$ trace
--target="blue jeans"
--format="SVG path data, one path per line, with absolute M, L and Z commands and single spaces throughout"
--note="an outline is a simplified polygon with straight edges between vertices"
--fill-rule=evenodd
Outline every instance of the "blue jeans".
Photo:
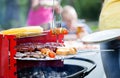
M 115 51 L 101 52 L 101 54 L 103 65 L 106 75 L 107 78 L 120 78 L 120 40 L 114 40 L 112 41 L 101 43 L 101 50 L 104 49 L 112 49 Z

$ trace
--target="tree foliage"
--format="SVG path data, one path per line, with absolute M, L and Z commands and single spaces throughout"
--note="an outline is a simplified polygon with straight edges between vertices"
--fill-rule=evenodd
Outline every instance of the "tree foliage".
M 72 5 L 76 10 L 78 14 L 79 18 L 81 18 L 93 20 L 97 20 L 99 16 L 101 9 L 101 0 L 62 0 L 62 4 L 64 7 L 67 3 L 67 5 Z
M 6 29 L 14 27 L 24 26 L 26 23 L 26 21 L 28 13 L 30 6 L 30 0 L 0 0 L 0 17 L 1 15 L 0 20 L 0 29 L 3 28 L 1 29 Z M 78 14 L 79 18 L 85 19 L 96 20 L 98 19 L 101 8 L 101 0 L 62 0 L 61 5 L 62 3 L 62 6 L 68 5 L 72 5 L 76 10 Z

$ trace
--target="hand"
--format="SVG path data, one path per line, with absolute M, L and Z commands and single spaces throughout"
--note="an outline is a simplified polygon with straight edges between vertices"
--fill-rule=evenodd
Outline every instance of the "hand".
M 54 5 L 54 9 L 57 14 L 60 14 L 62 12 L 62 8 L 59 4 L 55 6 Z
M 37 9 L 39 6 L 39 0 L 32 0 L 31 4 L 32 2 L 31 6 L 33 9 Z

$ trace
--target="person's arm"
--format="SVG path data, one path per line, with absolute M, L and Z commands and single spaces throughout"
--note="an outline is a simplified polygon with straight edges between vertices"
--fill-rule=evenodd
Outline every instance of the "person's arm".
M 43 6 L 44 6 L 48 7 L 46 6 L 51 7 L 55 10 L 55 12 L 59 14 L 60 12 L 61 14 L 62 8 L 57 0 L 54 0 L 54 3 L 53 0 L 31 0 L 32 2 L 31 1 L 32 4 L 31 5 L 32 9 L 36 10 L 38 7 Z M 53 6 L 53 4 L 54 4 L 54 5 Z
M 60 14 L 61 13 L 63 9 L 60 5 L 59 3 L 58 5 L 54 6 L 54 9 L 57 14 Z
M 41 2 L 39 2 L 41 6 L 52 7 L 53 7 L 59 4 L 58 0 L 38 0 Z
M 36 9 L 40 6 L 39 2 L 40 4 L 40 0 L 30 0 L 32 1 L 31 3 L 31 7 L 32 9 Z

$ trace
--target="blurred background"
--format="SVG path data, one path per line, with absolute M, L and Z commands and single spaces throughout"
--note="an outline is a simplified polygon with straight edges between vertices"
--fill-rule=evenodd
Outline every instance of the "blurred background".
M 0 30 L 8 29 L 14 27 L 19 27 L 26 26 L 26 21 L 30 7 L 30 5 L 31 1 L 29 0 L 0 0 Z M 86 22 L 90 27 L 93 31 L 97 31 L 98 29 L 97 30 L 98 26 L 98 21 L 99 15 L 101 10 L 102 0 L 62 0 L 61 3 L 62 6 L 68 5 L 72 5 L 76 10 L 80 19 L 84 19 Z
M 28 15 L 28 13 L 30 9 L 31 0 L 0 0 L 0 30 L 3 30 L 11 28 L 27 26 L 26 22 Z M 86 24 L 87 24 L 89 25 L 93 32 L 98 31 L 98 22 L 103 0 L 61 0 L 61 6 L 70 5 L 74 7 L 78 14 L 79 19 L 80 19 L 84 20 Z M 86 54 L 82 56 L 83 55 L 79 56 L 82 57 L 90 59 L 96 62 L 97 66 L 95 70 L 87 77 L 85 78 L 105 78 L 104 71 L 102 65 L 100 53 L 101 52 L 93 54 L 89 53 L 86 53 Z

